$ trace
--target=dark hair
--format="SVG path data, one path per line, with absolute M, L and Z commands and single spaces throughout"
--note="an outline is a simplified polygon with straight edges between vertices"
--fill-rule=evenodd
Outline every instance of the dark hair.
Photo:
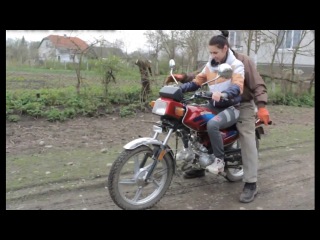
M 229 31 L 227 30 L 220 30 L 221 34 L 222 35 L 227 38 L 229 37 Z
M 214 45 L 218 45 L 216 46 L 220 49 L 222 49 L 226 44 L 229 48 L 229 43 L 227 37 L 228 39 L 229 33 L 229 31 L 227 30 L 221 30 L 220 29 L 221 33 L 222 34 L 214 36 L 210 39 L 209 44 L 210 46 Z

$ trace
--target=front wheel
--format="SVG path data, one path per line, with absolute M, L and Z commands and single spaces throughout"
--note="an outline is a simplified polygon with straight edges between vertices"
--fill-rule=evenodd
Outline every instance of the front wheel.
M 169 187 L 173 177 L 173 161 L 169 153 L 165 154 L 162 160 L 156 160 L 152 159 L 153 152 L 151 148 L 143 145 L 133 150 L 124 150 L 112 165 L 108 178 L 108 182 L 107 184 L 110 195 L 115 204 L 122 209 L 127 210 L 141 210 L 150 208 L 156 204 L 164 195 Z M 152 172 L 150 178 L 145 179 L 152 166 L 154 161 L 158 161 L 156 167 Z

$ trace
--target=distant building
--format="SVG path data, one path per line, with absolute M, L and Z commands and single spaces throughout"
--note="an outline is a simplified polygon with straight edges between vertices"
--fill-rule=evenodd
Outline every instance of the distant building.
M 314 37 L 314 32 L 310 31 L 304 36 L 302 36 L 304 30 L 263 30 L 258 32 L 257 40 L 258 40 L 259 47 L 256 56 L 253 50 L 256 44 L 253 40 L 251 47 L 252 48 L 249 52 L 251 59 L 256 62 L 258 67 L 268 69 L 269 64 L 271 63 L 275 47 L 275 36 L 280 37 L 285 36 L 276 53 L 273 66 L 281 68 L 291 68 L 293 56 L 293 51 L 302 37 L 302 41 L 300 46 L 304 46 L 303 50 L 298 52 L 295 58 L 295 68 L 302 69 L 305 73 L 309 74 L 313 71 L 315 63 L 315 42 L 310 43 Z M 244 30 L 229 30 L 229 36 L 228 40 L 231 48 L 237 52 L 247 54 L 247 37 Z M 207 62 L 209 58 L 209 53 L 206 47 L 199 52 L 198 59 L 198 67 L 201 66 Z
M 60 62 L 79 62 L 80 54 L 85 53 L 89 50 L 89 45 L 84 41 L 77 37 L 67 37 L 66 35 L 62 36 L 56 35 L 50 35 L 42 39 L 39 46 L 38 50 L 39 56 L 39 60 L 45 61 L 46 60 L 54 60 Z M 85 61 L 85 57 L 83 60 Z

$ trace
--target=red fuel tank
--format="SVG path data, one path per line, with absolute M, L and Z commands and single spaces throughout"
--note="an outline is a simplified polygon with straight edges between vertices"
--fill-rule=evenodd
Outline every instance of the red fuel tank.
M 205 106 L 197 105 L 191 106 L 193 105 L 188 105 L 186 108 L 186 113 L 182 120 L 182 123 L 189 128 L 196 131 L 201 132 L 207 132 L 207 122 L 215 116 L 217 114 Z M 232 126 L 226 129 L 221 130 L 222 140 L 223 138 L 224 145 L 231 143 L 237 139 L 238 137 L 238 132 L 235 126 L 235 125 Z
M 215 114 L 211 109 L 210 109 L 204 106 L 196 105 L 197 106 L 188 105 L 186 108 L 186 113 L 182 120 L 182 123 L 193 130 L 201 132 L 203 131 L 207 131 L 206 126 L 207 122 L 216 115 Z

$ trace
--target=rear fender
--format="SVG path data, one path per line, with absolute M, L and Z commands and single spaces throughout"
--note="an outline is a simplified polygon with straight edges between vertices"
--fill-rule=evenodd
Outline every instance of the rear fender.
M 264 134 L 264 128 L 261 126 L 259 126 L 255 128 L 255 132 L 257 139 L 261 139 L 261 134 Z

